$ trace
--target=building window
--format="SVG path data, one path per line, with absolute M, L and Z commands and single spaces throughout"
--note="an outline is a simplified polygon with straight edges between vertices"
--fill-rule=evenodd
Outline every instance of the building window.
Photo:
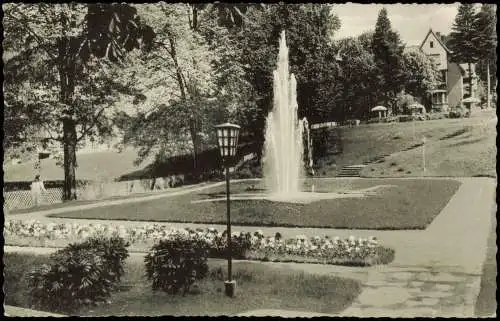
M 446 78 L 447 74 L 447 70 L 441 70 L 441 82 L 446 83 L 447 83 L 447 79 Z
M 433 41 L 430 41 L 430 48 L 431 48 L 435 47 L 433 45 Z

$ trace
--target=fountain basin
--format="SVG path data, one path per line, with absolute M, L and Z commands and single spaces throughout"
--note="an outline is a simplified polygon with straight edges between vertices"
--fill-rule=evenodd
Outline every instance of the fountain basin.
M 393 187 L 390 185 L 379 185 L 369 188 L 351 191 L 339 192 L 308 192 L 282 193 L 240 193 L 231 195 L 231 201 L 256 200 L 265 200 L 273 202 L 301 204 L 309 204 L 317 201 L 326 200 L 346 198 L 361 198 L 376 195 L 376 190 L 387 187 Z M 191 204 L 213 202 L 226 202 L 226 196 L 224 196 L 192 201 Z

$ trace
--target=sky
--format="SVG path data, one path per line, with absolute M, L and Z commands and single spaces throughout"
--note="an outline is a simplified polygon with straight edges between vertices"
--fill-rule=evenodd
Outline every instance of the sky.
M 420 45 L 431 27 L 433 31 L 448 34 L 451 30 L 451 28 L 458 10 L 459 2 L 450 4 L 362 4 L 356 3 L 334 4 L 333 11 L 337 14 L 341 21 L 341 28 L 336 32 L 335 39 L 339 39 L 352 36 L 357 36 L 365 31 L 374 30 L 379 11 L 384 7 L 387 9 L 388 15 L 392 28 L 399 33 L 401 40 L 409 46 L 414 45 Z

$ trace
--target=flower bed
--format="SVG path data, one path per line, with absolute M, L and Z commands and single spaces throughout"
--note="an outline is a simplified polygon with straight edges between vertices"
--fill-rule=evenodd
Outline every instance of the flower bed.
M 232 239 L 233 257 L 237 259 L 244 259 L 270 261 L 319 263 L 330 264 L 366 266 L 377 264 L 386 264 L 392 261 L 394 257 L 394 251 L 382 246 L 376 238 L 356 238 L 352 236 L 348 238 L 321 236 L 309 237 L 302 235 L 291 238 L 285 238 L 278 233 L 274 236 L 265 236 L 262 232 L 258 231 L 252 234 L 241 232 L 232 232 Z M 146 252 L 161 239 L 173 239 L 181 235 L 185 237 L 205 240 L 210 246 L 210 258 L 225 258 L 225 251 L 227 247 L 226 234 L 213 228 L 183 229 L 175 229 L 159 224 L 149 224 L 142 226 L 126 228 L 127 227 L 101 224 L 44 223 L 33 221 L 6 220 L 4 230 L 4 238 L 7 245 L 59 247 L 65 247 L 69 242 L 82 241 L 97 233 L 108 235 L 116 233 L 130 243 L 129 251 Z

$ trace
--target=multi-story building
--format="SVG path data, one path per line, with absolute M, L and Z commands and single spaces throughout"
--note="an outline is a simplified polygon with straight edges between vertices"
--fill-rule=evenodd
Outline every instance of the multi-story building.
M 430 57 L 439 73 L 439 82 L 437 88 L 431 92 L 431 109 L 434 111 L 440 111 L 445 112 L 454 107 L 461 106 L 463 98 L 469 97 L 469 77 L 468 64 L 451 62 L 450 57 L 451 50 L 444 44 L 443 39 L 439 32 L 434 32 L 430 29 L 419 48 L 423 52 Z M 477 88 L 477 76 L 475 72 L 475 65 L 471 63 L 472 75 L 472 95 L 474 98 Z

